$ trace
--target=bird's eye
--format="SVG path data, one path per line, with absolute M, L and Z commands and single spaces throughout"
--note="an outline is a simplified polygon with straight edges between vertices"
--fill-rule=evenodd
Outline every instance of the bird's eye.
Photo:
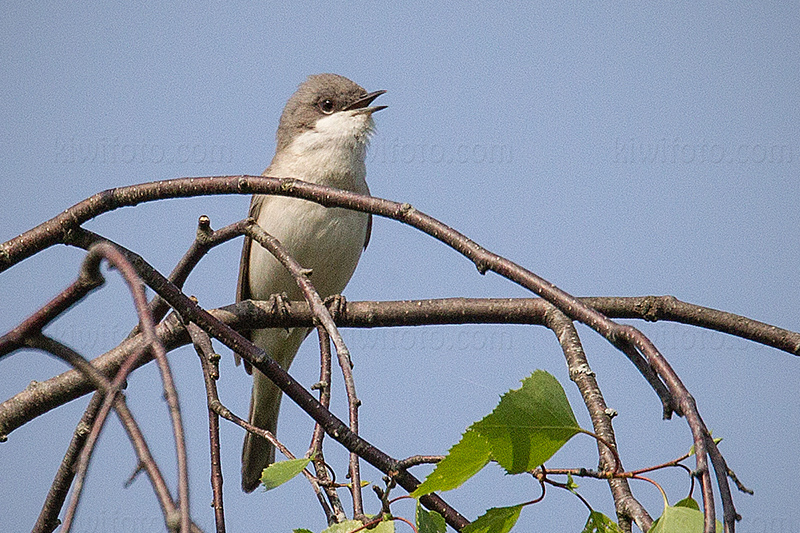
M 330 114 L 333 113 L 335 107 L 333 101 L 329 99 L 325 99 L 319 103 L 319 107 L 322 112 L 326 114 Z

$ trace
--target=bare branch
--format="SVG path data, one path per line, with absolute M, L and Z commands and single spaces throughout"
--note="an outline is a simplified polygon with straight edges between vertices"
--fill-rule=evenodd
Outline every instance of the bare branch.
M 341 207 L 367 212 L 401 221 L 430 235 L 458 251 L 472 261 L 481 273 L 491 270 L 530 290 L 554 304 L 568 316 L 587 325 L 602 335 L 626 354 L 649 382 L 662 400 L 665 418 L 677 407 L 665 387 L 634 348 L 634 340 L 646 348 L 644 353 L 649 357 L 657 357 L 655 347 L 633 328 L 616 324 L 597 311 L 581 303 L 564 291 L 524 268 L 487 250 L 465 236 L 435 219 L 416 210 L 411 205 L 367 196 L 288 178 L 244 176 L 181 178 L 112 189 L 97 194 L 75 205 L 51 220 L 0 246 L 0 272 L 30 255 L 56 243 L 74 244 L 73 239 L 81 224 L 101 214 L 121 207 L 159 199 L 218 194 L 259 193 L 298 197 L 330 207 Z
M 204 379 L 206 387 L 208 408 L 215 416 L 219 416 L 241 427 L 245 430 L 269 441 L 285 456 L 289 459 L 296 459 L 295 455 L 287 448 L 269 431 L 251 424 L 235 414 L 223 404 L 219 398 L 215 382 L 212 376 L 211 368 L 204 349 L 197 351 L 203 365 Z M 320 501 L 326 514 L 329 518 L 333 515 L 324 498 L 319 480 L 304 469 L 303 473 L 312 486 Z M 208 339 L 207 334 L 195 324 L 189 322 L 189 328 L 193 330 L 192 337 L 198 339 L 204 337 Z M 220 492 L 222 481 L 221 470 L 218 475 L 218 481 L 212 478 L 212 484 L 219 483 Z M 217 501 L 221 504 L 221 493 L 218 501 L 215 495 L 215 510 Z M 220 522 L 218 519 L 217 524 L 218 530 Z M 216 439 L 218 448 L 218 435 Z
M 574 324 L 562 313 L 553 307 L 546 314 L 545 322 L 557 337 L 567 362 L 570 378 L 578 387 L 591 418 L 595 433 L 611 446 L 617 447 L 612 423 L 613 413 L 606 404 L 593 372 L 590 367 Z M 615 503 L 619 524 L 626 531 L 631 531 L 631 519 L 643 531 L 648 531 L 652 524 L 653 520 L 644 507 L 633 496 L 627 480 L 611 477 L 608 481 Z M 598 442 L 598 450 L 600 458 L 600 470 L 609 471 L 613 468 L 621 470 L 622 464 L 607 446 Z
M 104 279 L 99 272 L 82 268 L 79 275 L 78 279 L 60 293 L 51 301 L 16 327 L 0 338 L 0 358 L 25 345 L 28 338 L 39 334 L 44 327 L 95 289 L 103 285 Z
M 262 229 L 253 219 L 249 219 L 250 223 L 247 227 L 247 234 L 269 252 L 284 266 L 294 279 L 300 289 L 314 316 L 314 321 L 323 327 L 336 349 L 338 360 L 344 376 L 349 408 L 349 428 L 354 434 L 358 435 L 358 417 L 357 412 L 360 402 L 357 397 L 352 372 L 352 362 L 349 351 L 330 313 L 309 278 L 310 272 L 305 269 L 291 256 L 283 245 L 274 237 Z M 358 455 L 351 452 L 349 469 L 350 483 L 355 519 L 360 519 L 364 516 L 359 463 Z
M 215 353 L 210 339 L 206 333 L 191 322 L 186 326 L 197 354 L 200 358 L 208 402 L 209 433 L 211 462 L 211 481 L 213 497 L 212 506 L 214 508 L 216 533 L 225 533 L 225 525 L 223 495 L 223 477 L 221 467 L 221 459 L 219 429 L 219 416 L 210 406 L 212 401 L 217 395 L 215 379 L 219 377 L 218 368 L 214 372 L 215 364 L 219 359 L 219 355 Z
M 102 258 L 106 259 L 119 270 L 129 287 L 140 319 L 140 325 L 159 364 L 172 420 L 178 458 L 180 511 L 180 529 L 182 533 L 188 533 L 191 528 L 188 497 L 188 468 L 186 462 L 185 442 L 177 399 L 177 395 L 166 358 L 166 353 L 155 333 L 155 327 L 149 312 L 143 286 L 138 275 L 122 253 L 112 244 L 102 242 L 92 246 L 84 262 L 83 271 L 95 272 L 94 277 L 99 277 L 99 263 Z M 105 398 L 80 456 L 72 499 L 65 515 L 63 530 L 69 532 L 82 491 L 83 482 L 92 452 L 111 407 L 117 403 L 118 392 L 128 373 L 133 367 L 133 360 L 138 358 L 139 354 L 135 352 L 121 368 L 114 380 L 105 392 Z M 173 517 L 167 516 L 168 525 Z
M 138 425 L 127 407 L 124 395 L 119 392 L 119 386 L 109 381 L 93 367 L 83 357 L 66 346 L 43 335 L 35 335 L 27 340 L 27 344 L 31 347 L 43 350 L 77 367 L 98 389 L 86 410 L 76 430 L 70 446 L 52 486 L 34 530 L 50 531 L 57 526 L 57 517 L 76 474 L 76 465 L 80 460 L 98 426 L 97 421 L 106 398 L 114 396 L 114 407 L 131 441 L 139 459 L 139 463 L 146 471 L 160 503 L 167 524 L 177 510 L 161 473 L 151 454 Z M 79 484 L 86 471 L 78 468 Z M 69 526 L 72 518 L 64 522 L 65 528 Z M 76 484 L 75 492 L 80 492 L 81 488 Z M 200 531 L 197 527 L 193 525 L 193 531 Z M 74 515 L 74 509 L 67 514 Z
M 551 306 L 539 298 L 494 299 L 446 298 L 445 299 L 367 302 L 347 302 L 336 318 L 340 327 L 368 328 L 383 327 L 453 324 L 520 324 L 543 325 L 545 313 Z M 55 408 L 94 390 L 87 379 L 78 371 L 68 371 L 58 376 L 31 386 L 0 404 L 0 441 L 5 440 L 12 431 L 31 420 Z M 313 327 L 311 313 L 305 302 L 286 302 L 285 311 L 279 313 L 269 307 L 269 303 L 247 300 L 208 312 L 235 329 L 258 329 L 272 327 Z M 615 318 L 653 319 L 648 302 L 675 299 L 670 296 L 602 297 L 581 298 L 584 302 Z M 131 351 L 140 350 L 145 343 L 140 335 L 127 340 L 91 362 L 104 375 L 113 376 Z M 176 316 L 157 325 L 157 334 L 167 350 L 173 350 L 190 342 L 185 330 Z M 793 346 L 800 345 L 800 333 L 768 325 L 774 332 L 761 339 L 752 340 L 794 354 Z M 749 338 L 748 331 L 763 323 L 730 313 L 708 309 L 725 317 L 721 322 L 730 325 L 725 332 L 738 337 Z M 696 326 L 706 327 L 702 317 L 705 308 L 680 301 L 675 311 L 658 319 L 688 323 L 688 316 L 700 313 Z M 149 361 L 149 356 L 137 362 L 137 367 Z
M 79 456 L 103 399 L 103 394 L 98 392 L 93 395 L 85 411 L 74 432 L 66 453 L 59 467 L 55 478 L 48 492 L 45 502 L 32 531 L 34 533 L 53 533 L 60 523 L 58 516 L 63 506 L 75 475 L 74 466 Z
M 201 215 L 198 221 L 198 226 L 195 239 L 190 247 L 172 271 L 168 279 L 178 288 L 182 288 L 189 275 L 199 262 L 212 248 L 244 234 L 247 227 L 250 223 L 245 219 L 215 231 L 211 229 L 209 216 Z M 168 313 L 169 305 L 157 294 L 150 304 L 151 313 L 155 322 L 159 322 Z M 132 336 L 139 332 L 138 326 L 131 334 Z
M 330 504 L 331 515 L 327 516 L 329 525 L 342 522 L 347 518 L 342 504 L 328 474 L 323 451 L 324 429 L 317 422 L 314 429 L 312 440 L 307 453 L 312 458 L 317 478 L 324 490 Z M 325 408 L 329 408 L 331 396 L 332 359 L 330 339 L 324 327 L 318 325 L 316 329 L 318 334 L 320 353 L 320 380 L 311 388 L 319 390 L 319 401 Z
M 524 268 L 487 250 L 453 229 L 405 204 L 340 191 L 295 180 L 248 176 L 230 176 L 206 178 L 185 178 L 114 189 L 100 193 L 74 206 L 53 219 L 0 246 L 0 271 L 52 244 L 69 241 L 81 224 L 99 214 L 119 207 L 156 199 L 230 193 L 260 193 L 293 196 L 317 202 L 323 205 L 350 208 L 396 219 L 427 233 L 463 254 L 473 262 L 481 273 L 491 270 L 530 290 L 556 306 L 571 319 L 585 324 L 600 334 L 626 355 L 642 374 L 661 399 L 664 417 L 669 418 L 674 411 L 684 415 L 691 430 L 696 451 L 697 471 L 703 491 L 706 520 L 705 530 L 710 533 L 714 525 L 714 503 L 705 442 L 709 434 L 692 397 L 669 364 L 649 339 L 633 327 L 616 324 L 597 310 L 583 304 L 569 294 Z M 729 508 L 729 502 L 723 498 L 725 527 L 732 529 L 736 527 L 729 517 L 735 516 L 735 510 Z M 720 483 L 727 485 L 727 476 Z M 723 493 L 730 489 L 720 486 Z

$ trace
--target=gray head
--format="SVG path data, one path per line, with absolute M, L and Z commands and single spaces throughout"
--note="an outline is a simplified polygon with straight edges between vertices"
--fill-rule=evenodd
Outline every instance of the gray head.
M 277 133 L 277 150 L 279 151 L 288 146 L 295 137 L 306 131 L 313 130 L 318 120 L 336 113 L 346 111 L 369 114 L 385 108 L 387 106 L 368 106 L 371 102 L 386 91 L 377 91 L 370 93 L 354 82 L 337 74 L 325 73 L 310 76 L 289 99 L 282 114 Z

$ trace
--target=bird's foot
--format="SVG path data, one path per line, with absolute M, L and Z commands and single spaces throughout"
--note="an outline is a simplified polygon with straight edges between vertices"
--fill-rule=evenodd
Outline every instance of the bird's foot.
M 337 295 L 332 295 L 325 298 L 324 303 L 328 309 L 330 313 L 335 322 L 338 317 L 344 316 L 346 305 L 346 298 L 340 294 L 335 294 Z
M 269 298 L 269 308 L 272 313 L 276 313 L 285 318 L 289 317 L 289 311 L 287 303 L 289 300 L 289 295 L 285 292 L 272 294 Z M 288 334 L 291 328 L 285 328 Z

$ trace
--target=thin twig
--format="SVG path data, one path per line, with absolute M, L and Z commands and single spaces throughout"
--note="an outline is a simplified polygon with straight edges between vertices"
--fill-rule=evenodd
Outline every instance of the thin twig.
M 182 288 L 189 275 L 205 255 L 213 248 L 244 234 L 248 221 L 242 220 L 219 229 L 215 231 L 211 229 L 209 216 L 201 215 L 198 220 L 198 226 L 195 239 L 190 247 L 171 272 L 168 279 L 179 288 Z M 169 305 L 157 294 L 149 304 L 154 321 L 159 323 L 169 311 Z M 139 331 L 138 325 L 130 336 L 136 335 Z
M 400 468 L 407 469 L 412 467 L 423 464 L 435 464 L 439 462 L 446 457 L 442 455 L 415 455 L 399 461 L 397 466 Z
M 244 429 L 270 441 L 280 452 L 290 459 L 296 458 L 271 432 L 250 424 L 236 415 L 221 403 L 219 398 L 211 362 L 212 358 L 217 360 L 218 356 L 213 351 L 210 339 L 206 332 L 193 323 L 189 322 L 187 328 L 198 355 L 200 357 L 207 397 L 207 404 L 210 415 L 216 419 L 220 416 L 238 425 Z M 220 466 L 218 424 L 216 430 L 216 437 L 212 437 L 212 470 L 215 460 L 218 467 L 216 473 L 212 471 L 212 489 L 214 493 L 214 506 L 217 517 L 217 531 L 224 531 L 224 518 L 222 502 L 222 475 Z M 326 515 L 330 515 L 330 510 L 325 503 L 321 488 L 316 478 L 304 469 L 303 473 L 311 484 L 314 490 L 322 500 L 323 506 L 326 510 Z
M 556 335 L 567 362 L 570 378 L 578 387 L 591 418 L 594 430 L 598 438 L 598 450 L 600 458 L 600 469 L 606 471 L 622 471 L 622 464 L 616 451 L 616 444 L 612 421 L 612 412 L 605 402 L 594 373 L 590 367 L 574 324 L 554 306 L 545 314 L 545 324 Z M 651 527 L 653 520 L 645 508 L 635 498 L 626 480 L 614 477 L 607 479 L 614 499 L 619 525 L 626 531 L 631 531 L 631 519 L 644 532 Z
M 309 448 L 307 453 L 312 459 L 315 469 L 316 476 L 324 490 L 330 505 L 330 513 L 327 517 L 328 524 L 339 523 L 347 519 L 344 508 L 328 473 L 323 451 L 323 444 L 325 433 L 320 424 L 316 422 Z M 323 326 L 319 325 L 316 328 L 318 335 L 320 354 L 320 378 L 318 383 L 311 388 L 319 390 L 319 401 L 325 408 L 329 408 L 331 396 L 332 360 L 330 338 Z M 324 509 L 329 507 L 323 505 Z
M 212 505 L 215 515 L 216 533 L 225 533 L 225 525 L 223 495 L 223 477 L 221 467 L 221 461 L 219 427 L 219 416 L 209 405 L 208 409 L 211 464 L 211 482 L 213 498 Z M 213 374 L 212 359 L 218 360 L 219 356 L 215 353 L 210 339 L 207 334 L 194 324 L 190 323 L 186 326 L 197 354 L 200 358 L 208 400 L 217 396 L 215 378 Z
M 97 391 L 92 397 L 85 411 L 74 432 L 66 453 L 59 467 L 55 478 L 49 490 L 45 501 L 36 523 L 32 529 L 32 533 L 52 533 L 60 523 L 58 516 L 63 506 L 74 478 L 74 466 L 88 435 L 92 424 L 102 402 L 103 394 Z
M 95 289 L 103 285 L 104 281 L 102 276 L 95 272 L 82 268 L 76 281 L 62 291 L 53 299 L 16 327 L 0 338 L 0 358 L 25 345 L 26 341 L 30 336 L 41 332 L 44 327 Z
M 343 372 L 349 408 L 349 429 L 353 434 L 358 435 L 358 417 L 357 412 L 360 401 L 357 397 L 352 372 L 352 362 L 349 351 L 328 309 L 307 275 L 311 273 L 302 267 L 288 252 L 286 248 L 274 237 L 262 229 L 255 221 L 251 219 L 252 223 L 247 228 L 247 235 L 272 254 L 287 270 L 293 277 L 314 315 L 315 323 L 322 325 L 335 347 L 340 366 Z M 351 451 L 349 465 L 349 472 L 354 514 L 354 518 L 359 519 L 363 516 L 363 504 L 359 463 L 359 456 Z
M 51 519 L 39 520 L 37 524 L 41 522 L 52 523 L 63 504 L 71 483 L 76 476 L 75 464 L 79 463 L 82 453 L 90 442 L 94 430 L 98 427 L 96 421 L 104 404 L 103 400 L 111 396 L 111 391 L 115 391 L 113 406 L 134 447 L 140 464 L 146 471 L 162 508 L 165 520 L 168 524 L 176 512 L 176 508 L 162 475 L 150 452 L 143 435 L 127 406 L 124 395 L 119 392 L 119 387 L 111 382 L 78 353 L 66 346 L 39 333 L 28 338 L 26 344 L 33 348 L 44 350 L 79 369 L 90 380 L 98 390 L 83 417 L 81 423 L 76 430 L 75 439 L 79 438 L 83 442 L 72 447 L 68 465 L 66 456 L 59 470 L 60 474 L 51 488 L 51 493 L 56 492 L 53 496 L 50 513 Z M 73 492 L 80 492 L 85 471 L 78 468 L 76 488 Z M 68 528 L 72 520 L 65 518 L 64 527 Z M 74 510 L 68 510 L 67 515 L 74 515 Z M 192 531 L 200 531 L 194 525 Z M 96 401 L 98 406 L 92 407 Z M 47 500 L 51 500 L 49 492 Z
M 179 484 L 180 532 L 187 533 L 191 530 L 191 521 L 189 513 L 188 482 L 185 441 L 176 391 L 169 366 L 166 360 L 166 351 L 155 333 L 155 326 L 149 312 L 143 286 L 135 270 L 121 251 L 112 244 L 101 242 L 92 246 L 83 265 L 89 272 L 96 271 L 99 277 L 99 263 L 102 258 L 108 260 L 122 275 L 131 291 L 142 329 L 161 371 L 164 388 L 172 420 L 178 460 Z M 79 499 L 87 466 L 95 443 L 107 415 L 117 396 L 116 392 L 126 377 L 122 375 L 128 365 L 123 365 L 107 394 L 80 458 L 73 496 L 64 521 L 64 532 L 69 531 Z

